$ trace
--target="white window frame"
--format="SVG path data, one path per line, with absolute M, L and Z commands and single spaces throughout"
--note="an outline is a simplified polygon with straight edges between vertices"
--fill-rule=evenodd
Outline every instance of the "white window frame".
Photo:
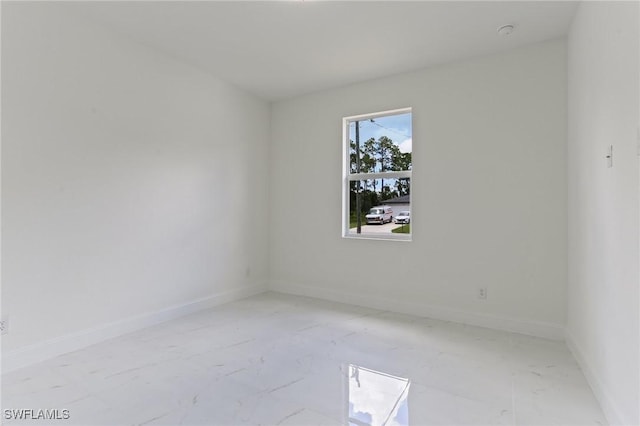
M 361 121 L 393 115 L 397 115 L 409 113 L 413 114 L 411 107 L 384 111 L 374 113 L 351 116 L 343 118 L 343 168 L 342 191 L 342 207 L 343 211 L 342 222 L 342 238 L 354 239 L 406 241 L 412 241 L 413 229 L 413 205 L 412 201 L 413 193 L 413 179 L 409 196 L 411 209 L 411 233 L 405 234 L 390 233 L 388 234 L 372 233 L 350 234 L 349 231 L 350 219 L 349 215 L 350 201 L 350 182 L 371 179 L 390 179 L 407 178 L 411 179 L 412 175 L 412 171 L 394 171 L 370 173 L 350 173 L 351 169 L 350 158 L 350 123 L 354 121 Z M 413 155 L 412 157 L 412 170 L 413 168 Z M 411 137 L 413 138 L 413 127 Z

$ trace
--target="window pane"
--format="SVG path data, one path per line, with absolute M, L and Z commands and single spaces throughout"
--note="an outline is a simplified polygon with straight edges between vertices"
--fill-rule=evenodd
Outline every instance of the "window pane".
M 412 136 L 411 113 L 398 114 L 349 122 L 350 156 L 350 173 L 367 173 L 393 171 L 407 171 L 412 169 Z
M 386 235 L 395 234 L 410 234 L 411 212 L 410 198 L 411 178 L 401 179 L 374 179 L 355 181 L 350 182 L 349 201 L 349 235 L 368 234 Z M 358 208 L 360 212 L 360 228 L 358 233 Z

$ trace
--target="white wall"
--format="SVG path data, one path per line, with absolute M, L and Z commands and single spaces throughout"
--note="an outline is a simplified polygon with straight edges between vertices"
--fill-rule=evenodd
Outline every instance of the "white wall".
M 637 148 L 640 128 L 639 89 L 639 3 L 582 2 L 571 28 L 568 46 L 569 107 L 568 148 L 569 275 L 567 340 L 589 380 L 611 424 L 640 424 L 639 368 L 639 252 L 638 165 Z M 614 168 L 606 168 L 605 154 L 607 145 L 614 145 Z
M 272 109 L 270 253 L 271 288 L 279 290 L 561 338 L 565 322 L 566 294 L 566 42 L 560 39 L 496 55 L 372 81 L 276 103 Z M 413 243 L 341 239 L 342 117 L 405 107 L 413 107 L 413 153 L 414 157 L 412 219 Z M 488 300 L 479 300 L 476 295 L 479 286 L 488 286 Z
M 267 204 L 267 151 L 270 115 L 269 105 L 207 74 L 119 36 L 69 12 L 69 5 L 38 3 L 2 3 L 2 313 L 10 316 L 10 333 L 3 337 L 3 356 L 12 360 L 46 351 L 49 343 L 63 350 L 177 314 L 262 290 L 268 273 L 266 211 L 254 207 Z

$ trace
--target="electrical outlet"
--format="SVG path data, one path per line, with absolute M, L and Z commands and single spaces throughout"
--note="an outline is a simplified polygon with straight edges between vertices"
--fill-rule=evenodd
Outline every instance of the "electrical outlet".
M 478 289 L 478 298 L 481 299 L 487 299 L 487 288 L 485 287 L 481 287 L 479 288 Z
M 7 317 L 3 317 L 1 321 L 0 319 L 0 330 L 2 335 L 4 335 L 8 333 L 9 329 L 9 318 Z

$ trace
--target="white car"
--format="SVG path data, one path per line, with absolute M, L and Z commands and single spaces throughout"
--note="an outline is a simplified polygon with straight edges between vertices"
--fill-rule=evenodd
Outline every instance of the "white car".
M 394 222 L 397 224 L 409 224 L 410 222 L 410 212 L 408 211 L 402 211 L 394 218 Z

